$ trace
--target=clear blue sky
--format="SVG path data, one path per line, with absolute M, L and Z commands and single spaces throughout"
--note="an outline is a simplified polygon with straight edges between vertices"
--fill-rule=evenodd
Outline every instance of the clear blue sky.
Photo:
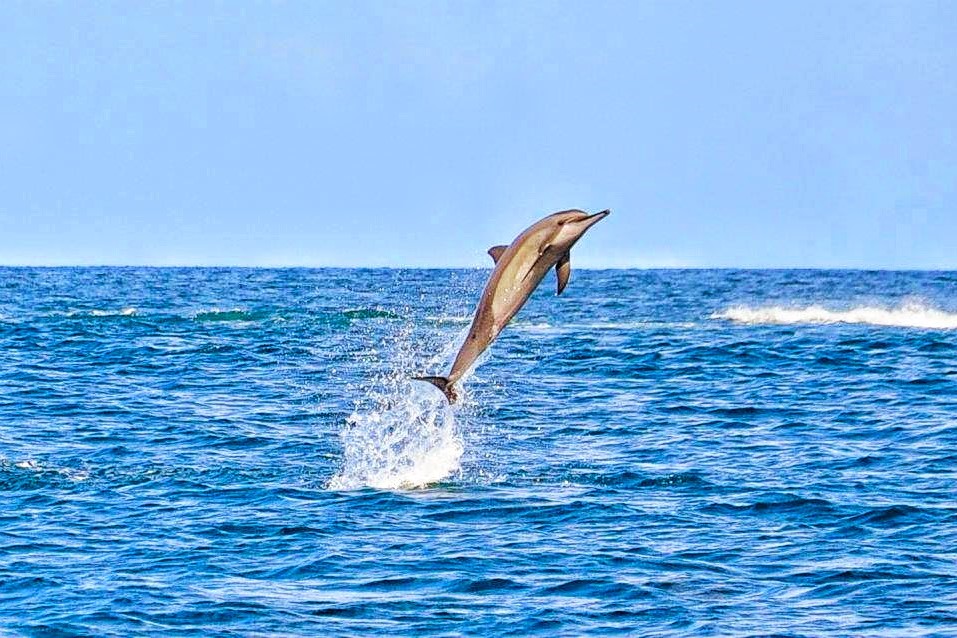
M 572 263 L 588 266 L 677 266 L 957 268 L 957 3 L 953 2 L 397 2 L 286 2 L 282 3 L 0 2 L 0 264 L 434 265 L 488 265 L 487 246 L 508 241 L 537 217 L 561 208 L 614 209 L 576 248 Z

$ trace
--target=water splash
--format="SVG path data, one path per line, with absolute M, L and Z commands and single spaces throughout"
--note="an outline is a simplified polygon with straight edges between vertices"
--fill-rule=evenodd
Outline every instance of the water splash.
M 329 482 L 329 489 L 355 489 L 363 487 L 394 489 L 421 487 L 444 479 L 458 470 L 463 448 L 451 409 L 446 405 L 443 397 L 418 384 L 408 383 L 407 392 L 394 404 L 363 412 L 356 411 L 348 418 L 347 423 L 340 435 L 343 445 L 343 467 Z
M 754 324 L 824 324 L 841 323 L 936 329 L 957 329 L 957 313 L 951 313 L 930 307 L 919 302 L 907 302 L 896 308 L 885 308 L 869 306 L 860 306 L 844 311 L 830 310 L 819 305 L 813 305 L 802 308 L 790 308 L 779 306 L 758 307 L 736 306 L 711 315 L 711 319 L 725 319 L 741 323 Z
M 400 341 L 392 367 L 394 371 L 379 380 L 376 389 L 368 395 L 373 407 L 356 409 L 347 420 L 340 434 L 344 457 L 340 469 L 327 485 L 330 490 L 346 490 L 370 487 L 381 489 L 402 489 L 422 487 L 446 478 L 459 470 L 464 447 L 453 409 L 441 394 L 427 384 L 410 380 L 413 374 L 415 357 L 409 346 L 410 340 L 407 333 Z M 457 350 L 467 333 L 467 328 L 444 347 L 441 352 L 424 366 L 424 371 L 442 367 Z M 467 404 L 467 396 L 460 390 L 460 401 Z

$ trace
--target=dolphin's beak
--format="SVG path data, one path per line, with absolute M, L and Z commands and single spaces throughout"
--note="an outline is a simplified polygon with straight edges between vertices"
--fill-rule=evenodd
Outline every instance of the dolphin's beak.
M 599 221 L 603 219 L 610 214 L 610 210 L 607 209 L 589 216 L 581 220 L 580 222 L 583 226 L 583 232 Z

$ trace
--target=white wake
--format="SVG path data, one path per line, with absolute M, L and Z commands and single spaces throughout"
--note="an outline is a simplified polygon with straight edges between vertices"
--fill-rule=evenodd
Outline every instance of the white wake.
M 812 305 L 801 308 L 792 308 L 780 306 L 753 307 L 745 306 L 736 306 L 711 315 L 711 319 L 724 319 L 747 324 L 833 324 L 838 323 L 935 329 L 957 329 L 957 313 L 952 313 L 937 309 L 918 302 L 908 302 L 897 307 L 885 308 L 873 306 L 860 306 L 845 310 L 831 310 L 819 305 Z

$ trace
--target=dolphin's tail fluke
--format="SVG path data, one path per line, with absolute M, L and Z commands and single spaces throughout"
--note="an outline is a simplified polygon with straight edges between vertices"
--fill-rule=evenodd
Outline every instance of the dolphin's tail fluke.
M 412 379 L 423 381 L 430 383 L 442 391 L 450 404 L 454 404 L 458 400 L 458 395 L 455 390 L 454 385 L 447 377 L 437 376 L 419 376 Z

